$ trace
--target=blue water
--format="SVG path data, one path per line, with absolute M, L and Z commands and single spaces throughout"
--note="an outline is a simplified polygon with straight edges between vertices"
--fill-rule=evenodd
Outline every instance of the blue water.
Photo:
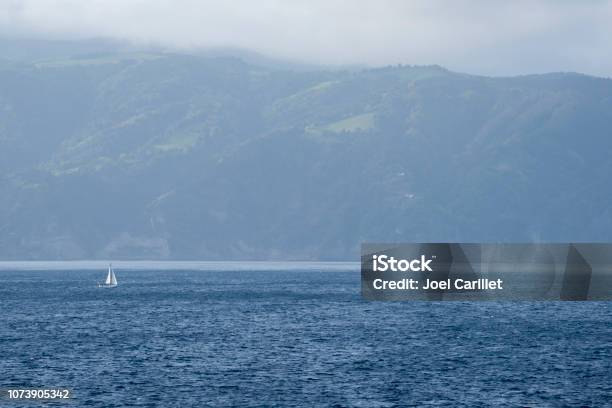
M 417 302 L 393 303 L 361 301 L 358 271 L 328 271 L 310 267 L 306 270 L 263 270 L 185 271 L 118 270 L 119 287 L 112 289 L 96 289 L 95 282 L 104 278 L 104 271 L 0 271 L 0 387 L 70 387 L 75 399 L 48 405 L 89 407 L 298 406 L 377 407 L 418 406 L 612 406 L 612 304 L 608 302 L 547 302 L 533 303 L 463 302 Z M 0 406 L 32 406 L 3 400 Z

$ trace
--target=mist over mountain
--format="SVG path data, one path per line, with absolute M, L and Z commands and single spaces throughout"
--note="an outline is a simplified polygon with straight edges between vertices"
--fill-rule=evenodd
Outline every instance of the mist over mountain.
M 223 55 L 105 50 L 71 57 L 60 52 L 40 58 L 25 56 L 0 59 L 0 259 L 141 259 L 266 260 L 285 259 L 356 260 L 361 242 L 371 241 L 608 241 L 612 239 L 612 159 L 612 80 L 570 73 L 494 78 L 455 73 L 438 66 L 401 66 L 356 70 L 297 69 L 287 64 L 244 59 Z

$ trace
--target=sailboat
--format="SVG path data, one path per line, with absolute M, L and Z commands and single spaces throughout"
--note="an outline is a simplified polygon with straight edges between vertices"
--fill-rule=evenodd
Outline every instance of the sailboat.
M 112 264 L 109 264 L 108 273 L 106 279 L 104 283 L 100 283 L 99 282 L 98 287 L 104 287 L 111 288 L 117 286 L 117 280 L 114 271 L 112 267 Z

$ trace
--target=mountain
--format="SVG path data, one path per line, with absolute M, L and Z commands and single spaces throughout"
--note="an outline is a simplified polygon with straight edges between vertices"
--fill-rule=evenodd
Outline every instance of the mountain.
M 570 73 L 494 78 L 454 73 L 437 66 L 400 66 L 360 70 L 294 69 L 269 63 L 256 65 L 234 57 L 127 51 L 32 59 L 0 60 L 0 259 L 58 259 L 357 260 L 360 242 L 427 241 L 610 241 L 612 237 L 612 159 L 612 80 Z

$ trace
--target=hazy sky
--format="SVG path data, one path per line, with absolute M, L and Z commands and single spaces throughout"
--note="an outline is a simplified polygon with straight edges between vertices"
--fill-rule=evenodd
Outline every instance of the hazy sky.
M 574 71 L 612 77 L 612 1 L 568 1 L 414 0 L 308 0 L 304 1 L 268 0 L 207 1 L 203 0 L 0 0 L 0 31 L 1 35 L 69 39 L 75 38 L 104 37 L 176 47 L 206 47 L 229 46 L 245 48 L 272 56 L 323 64 L 439 64 L 454 70 L 472 73 L 500 75 L 557 71 Z

